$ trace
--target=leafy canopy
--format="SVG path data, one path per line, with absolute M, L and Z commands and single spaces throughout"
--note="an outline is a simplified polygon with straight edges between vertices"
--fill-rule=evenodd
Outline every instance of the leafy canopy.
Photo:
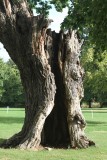
M 29 4 L 31 9 L 35 9 L 37 13 L 44 15 L 46 18 L 49 14 L 49 9 L 53 8 L 52 7 L 52 5 L 54 5 L 57 11 L 61 12 L 63 8 L 66 8 L 64 7 L 68 6 L 69 2 L 68 4 L 69 0 L 61 0 L 63 1 L 59 0 L 55 1 L 57 0 L 27 0 Z
M 65 19 L 63 23 L 63 27 L 68 28 L 72 27 L 73 28 L 79 30 L 79 31 L 83 37 L 85 37 L 89 36 L 89 39 L 92 44 L 94 44 L 94 45 L 99 51 L 103 51 L 107 49 L 107 26 L 106 28 L 107 20 L 107 1 L 105 0 L 71 0 L 72 3 L 69 6 L 68 16 Z

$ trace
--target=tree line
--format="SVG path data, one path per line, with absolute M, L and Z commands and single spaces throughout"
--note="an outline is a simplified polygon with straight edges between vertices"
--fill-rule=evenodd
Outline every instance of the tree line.
M 89 106 L 90 107 L 92 107 L 90 103 L 94 101 L 100 103 L 100 107 L 103 107 L 107 102 L 107 71 L 106 73 L 107 67 L 107 56 L 106 52 L 103 52 L 101 55 L 100 60 L 97 58 L 96 60 L 94 54 L 94 49 L 88 47 L 87 51 L 83 49 L 82 51 L 81 58 L 81 63 L 85 71 L 84 82 L 84 97 L 82 101 L 82 102 L 86 102 Z M 0 107 L 8 106 L 13 107 L 24 107 L 24 103 L 25 99 L 24 95 L 24 91 L 21 83 L 19 71 L 17 67 L 13 61 L 10 58 L 8 62 L 4 62 L 1 58 L 0 60 Z
M 17 67 L 11 59 L 10 58 L 8 62 L 4 62 L 1 58 L 0 61 L 0 107 L 4 107 L 8 106 L 13 107 L 23 107 L 24 105 L 24 93 L 20 78 L 19 71 Z
M 82 101 L 82 102 L 86 102 L 89 106 L 91 109 L 92 105 L 92 102 L 98 102 L 100 105 L 100 107 L 107 106 L 107 52 L 105 51 L 99 55 L 100 56 L 96 58 L 94 54 L 95 52 L 93 48 L 88 48 L 88 50 L 87 51 L 83 51 L 81 58 L 81 63 L 85 71 L 84 84 L 84 97 Z

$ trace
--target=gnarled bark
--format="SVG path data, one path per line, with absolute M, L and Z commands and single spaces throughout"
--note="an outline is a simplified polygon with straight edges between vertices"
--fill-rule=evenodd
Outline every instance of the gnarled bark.
M 21 77 L 22 82 L 25 90 L 26 96 L 26 112 L 24 125 L 21 132 L 18 134 L 14 136 L 2 144 L 2 146 L 7 147 L 11 147 L 19 145 L 22 148 L 31 148 L 39 145 L 41 141 L 41 134 L 44 123 L 46 118 L 50 113 L 53 108 L 54 104 L 54 100 L 55 92 L 56 88 L 54 80 L 54 76 L 51 71 L 51 69 L 45 54 L 44 45 L 46 30 L 49 24 L 49 21 L 41 17 L 32 17 L 30 13 L 28 11 L 24 1 L 21 3 L 11 4 L 13 14 L 10 15 L 10 18 L 7 14 L 3 22 L 4 26 L 3 30 L 5 30 L 5 35 L 2 30 L 2 32 L 0 32 L 2 37 L 1 40 L 13 60 L 17 65 L 19 69 Z M 8 13 L 6 12 L 7 13 L 3 13 L 2 20 L 4 15 Z M 16 8 L 19 6 L 20 4 L 20 8 Z
M 51 30 L 47 29 L 51 21 L 46 19 L 42 16 L 35 17 L 32 13 L 29 8 L 26 0 L 18 1 L 6 0 L 8 1 L 0 0 L 0 40 L 4 45 L 10 56 L 14 62 L 15 62 L 19 69 L 23 86 L 25 91 L 26 96 L 25 119 L 24 124 L 20 132 L 9 139 L 3 142 L 0 146 L 5 148 L 12 147 L 29 148 L 33 148 L 38 147 L 41 143 L 45 145 L 58 146 L 66 146 L 70 143 L 71 147 L 76 147 L 83 148 L 88 147 L 91 143 L 84 134 L 84 128 L 86 124 L 81 111 L 80 105 L 80 101 L 83 95 L 83 91 L 82 80 L 83 72 L 80 65 L 79 59 L 81 44 L 78 39 L 77 34 L 73 31 L 66 34 L 62 32 L 59 33 L 51 32 Z
M 80 108 L 80 102 L 83 97 L 83 87 L 82 80 L 84 73 L 84 72 L 80 65 L 80 61 L 79 59 L 81 48 L 82 43 L 77 36 L 77 35 L 76 31 L 71 31 L 73 30 L 69 31 L 69 35 L 67 37 L 65 42 L 66 46 L 66 55 L 67 55 L 64 62 L 64 71 L 63 73 L 64 81 L 66 96 L 66 105 L 68 113 L 67 116 L 68 125 L 69 129 L 70 141 L 71 147 L 76 148 L 85 148 L 89 146 L 90 140 L 89 141 L 85 135 L 84 130 L 86 123 Z

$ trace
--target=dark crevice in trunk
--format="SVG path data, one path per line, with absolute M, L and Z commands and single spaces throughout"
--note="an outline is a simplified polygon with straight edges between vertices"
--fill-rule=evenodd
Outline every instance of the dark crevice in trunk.
M 59 46 L 61 42 L 60 41 L 60 34 L 53 32 L 53 51 L 53 57 L 52 62 L 54 62 L 52 66 L 52 70 L 55 76 L 55 81 L 57 89 L 56 90 L 55 101 L 55 105 L 51 113 L 47 118 L 45 124 L 43 132 L 45 136 L 45 139 L 44 144 L 47 145 L 57 147 L 67 147 L 70 142 L 69 137 L 67 121 L 67 112 L 65 104 L 65 92 L 64 87 L 62 74 L 59 65 L 58 58 Z

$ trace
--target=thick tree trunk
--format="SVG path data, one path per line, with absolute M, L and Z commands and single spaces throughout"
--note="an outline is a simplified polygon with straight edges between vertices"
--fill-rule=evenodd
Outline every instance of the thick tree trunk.
M 26 97 L 25 118 L 24 124 L 22 129 L 20 132 L 9 139 L 3 142 L 0 146 L 5 148 L 12 147 L 29 148 L 33 148 L 37 147 L 41 144 L 55 146 L 66 146 L 71 145 L 71 147 L 85 148 L 92 144 L 86 137 L 84 134 L 84 128 L 86 124 L 80 108 L 80 101 L 83 95 L 82 79 L 83 73 L 80 64 L 79 59 L 81 44 L 78 39 L 77 34 L 73 31 L 66 34 L 62 32 L 58 34 L 47 29 L 51 21 L 46 19 L 42 16 L 34 17 L 30 11 L 25 0 L 19 1 L 9 1 L 2 0 L 0 3 L 0 40 L 4 45 L 10 56 L 14 62 L 15 62 L 19 69 L 23 86 L 25 90 Z
M 46 118 L 50 113 L 52 110 L 54 105 L 54 101 L 55 93 L 56 88 L 54 80 L 54 76 L 51 71 L 51 68 L 48 62 L 45 52 L 44 46 L 45 44 L 46 30 L 49 24 L 49 20 L 47 20 L 42 17 L 32 17 L 28 10 L 24 1 L 22 1 L 22 2 L 14 4 L 11 3 L 13 14 L 9 15 L 6 15 L 6 17 L 2 23 L 3 27 L 4 27 L 2 32 L 1 33 L 2 38 L 1 40 L 13 60 L 17 65 L 19 69 L 21 75 L 21 79 L 25 90 L 26 96 L 26 112 L 24 125 L 21 132 L 18 134 L 14 136 L 2 144 L 5 147 L 13 147 L 18 145 L 22 148 L 29 148 L 36 147 L 40 144 L 41 140 L 41 134 L 44 124 Z M 3 14 L 1 18 L 1 20 L 4 18 L 5 14 Z M 20 8 L 15 8 L 18 6 Z M 15 14 L 14 16 L 15 11 L 17 11 Z M 3 6 L 4 8 L 4 3 Z
M 70 141 L 71 147 L 76 148 L 84 148 L 88 147 L 91 142 L 92 141 L 88 140 L 84 133 L 84 129 L 86 125 L 86 123 L 80 108 L 80 102 L 83 97 L 83 87 L 82 80 L 84 73 L 84 72 L 80 65 L 80 61 L 79 59 L 81 48 L 82 43 L 77 36 L 77 35 L 76 31 L 69 31 L 69 33 L 67 37 L 66 38 L 65 44 L 66 46 L 66 55 L 63 68 L 64 68 L 63 73 L 63 79 L 65 88 L 66 96 L 66 105 L 68 113 L 67 116 L 68 125 L 69 129 Z

